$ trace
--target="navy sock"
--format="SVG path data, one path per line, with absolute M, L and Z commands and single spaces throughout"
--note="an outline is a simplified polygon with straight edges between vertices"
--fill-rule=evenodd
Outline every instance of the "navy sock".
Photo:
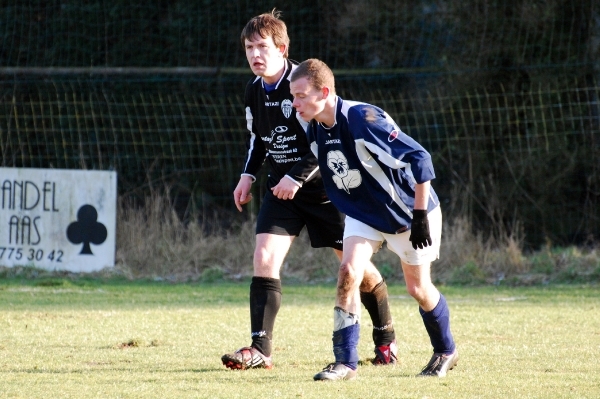
M 272 342 L 275 319 L 279 310 L 281 302 L 281 280 L 277 279 L 262 277 L 253 277 L 250 287 L 250 310 L 252 346 L 266 356 L 270 356 L 272 351 Z
M 373 330 L 372 335 L 375 346 L 389 345 L 395 338 L 395 334 L 388 299 L 388 295 L 387 286 L 384 279 L 370 292 L 360 292 L 361 301 L 371 318 L 373 325 Z
M 452 334 L 450 330 L 449 310 L 444 296 L 440 294 L 440 300 L 434 309 L 429 312 L 425 312 L 421 307 L 419 310 L 421 315 L 435 353 L 448 354 L 452 354 L 455 350 L 455 345 Z
M 358 323 L 333 332 L 333 350 L 336 362 L 341 363 L 354 370 L 357 370 L 358 360 L 359 360 L 357 347 L 360 333 L 360 325 Z

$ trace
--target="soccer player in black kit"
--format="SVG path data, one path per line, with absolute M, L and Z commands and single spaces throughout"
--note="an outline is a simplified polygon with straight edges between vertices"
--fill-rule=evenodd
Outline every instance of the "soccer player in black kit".
M 250 190 L 262 165 L 266 160 L 270 168 L 266 190 L 257 219 L 255 250 L 253 260 L 254 271 L 250 289 L 250 303 L 251 345 L 223 355 L 221 359 L 225 367 L 232 369 L 272 368 L 272 343 L 275 320 L 280 307 L 282 295 L 280 269 L 293 241 L 306 225 L 312 248 L 331 247 L 341 261 L 345 216 L 339 212 L 327 198 L 316 159 L 309 146 L 306 134 L 307 123 L 297 116 L 292 104 L 293 98 L 290 93 L 290 75 L 298 64 L 288 59 L 289 39 L 286 26 L 277 10 L 259 15 L 248 21 L 241 34 L 241 41 L 250 67 L 255 76 L 247 85 L 245 93 L 245 111 L 247 123 L 247 154 L 240 179 L 233 193 L 236 207 L 241 212 L 242 206 L 252 199 Z M 385 282 L 374 265 L 366 266 L 365 276 L 360 285 L 361 301 L 372 318 L 375 349 L 374 365 L 396 364 L 397 349 Z

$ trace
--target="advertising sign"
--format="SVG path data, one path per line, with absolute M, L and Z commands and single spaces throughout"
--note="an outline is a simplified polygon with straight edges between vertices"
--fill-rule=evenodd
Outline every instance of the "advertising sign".
M 4 168 L 0 167 L 0 265 L 9 267 L 20 266 L 28 266 L 50 270 L 65 270 L 77 272 L 89 272 L 115 266 L 117 178 L 116 172 L 56 169 Z

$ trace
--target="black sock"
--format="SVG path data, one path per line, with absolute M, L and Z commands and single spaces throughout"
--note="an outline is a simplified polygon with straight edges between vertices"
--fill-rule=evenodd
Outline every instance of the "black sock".
M 272 349 L 272 339 L 275 319 L 280 307 L 281 301 L 281 280 L 277 279 L 262 277 L 253 277 L 250 289 L 250 314 L 251 324 L 252 346 L 266 356 L 270 356 Z
M 373 340 L 376 347 L 384 345 L 389 345 L 395 338 L 395 332 L 393 327 L 391 314 L 389 306 L 387 286 L 384 279 L 370 292 L 361 292 L 361 301 L 370 315 L 373 326 Z

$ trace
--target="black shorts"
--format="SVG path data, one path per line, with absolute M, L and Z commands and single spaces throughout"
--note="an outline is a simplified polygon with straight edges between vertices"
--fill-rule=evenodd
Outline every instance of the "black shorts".
M 292 200 L 282 200 L 275 197 L 269 189 L 263 199 L 257 220 L 256 234 L 266 233 L 278 235 L 293 236 L 298 236 L 305 225 L 313 248 L 329 247 L 342 250 L 345 215 L 339 212 L 331 202 L 320 204 L 303 201 L 296 198 Z

